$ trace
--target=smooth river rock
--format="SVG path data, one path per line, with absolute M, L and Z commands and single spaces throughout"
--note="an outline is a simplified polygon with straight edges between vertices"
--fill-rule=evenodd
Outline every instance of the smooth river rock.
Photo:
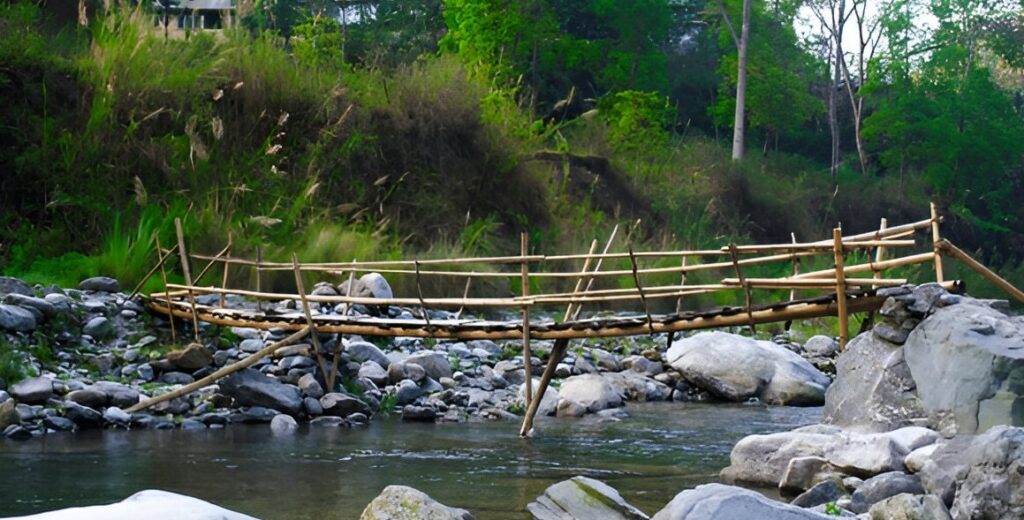
M 443 505 L 422 492 L 410 487 L 397 485 L 387 486 L 374 500 L 367 505 L 360 516 L 360 520 L 470 520 L 474 518 L 468 511 Z
M 120 502 L 108 505 L 71 508 L 20 517 L 15 520 L 134 520 L 142 518 L 149 520 L 258 520 L 253 517 L 234 512 L 196 498 L 160 490 L 146 490 L 137 493 Z
M 755 396 L 768 404 L 814 406 L 824 403 L 825 392 L 831 380 L 799 355 L 769 341 L 760 341 L 738 335 L 715 331 L 699 333 L 673 342 L 666 355 L 669 364 L 681 373 L 688 382 L 721 398 L 733 401 L 744 401 Z
M 600 481 L 582 476 L 578 476 L 549 486 L 540 497 L 527 505 L 527 510 L 535 520 L 588 520 L 592 519 L 613 520 L 648 520 L 648 516 L 638 509 L 627 503 L 615 489 Z
M 39 376 L 25 379 L 13 385 L 9 388 L 9 394 L 20 402 L 28 404 L 38 404 L 45 403 L 54 393 L 53 384 L 53 380 L 44 376 Z
M 908 493 L 903 493 L 888 498 L 873 505 L 868 512 L 869 520 L 952 520 L 947 509 L 940 499 L 934 495 L 916 495 Z
M 104 292 L 113 293 L 120 290 L 120 284 L 116 279 L 109 277 L 99 276 L 97 277 L 91 277 L 80 282 L 78 289 L 84 291 Z
M 835 518 L 794 506 L 773 501 L 756 492 L 737 487 L 718 484 L 705 484 L 693 489 L 684 491 L 676 495 L 668 505 L 652 517 L 652 520 L 771 520 L 821 520 Z
M 251 368 L 247 368 L 230 375 L 219 382 L 220 392 L 224 395 L 234 398 L 239 406 L 255 406 L 271 408 L 292 415 L 296 415 L 302 411 L 302 396 L 300 390 L 296 387 L 282 383 Z
M 21 307 L 13 305 L 0 304 L 0 329 L 3 329 L 15 332 L 30 332 L 36 329 L 37 323 L 34 315 L 29 311 Z
M 559 395 L 562 401 L 567 401 L 575 404 L 590 412 L 596 412 L 607 408 L 621 406 L 623 402 L 622 397 L 609 382 L 609 381 L 599 374 L 584 374 L 568 378 L 564 381 L 559 389 Z

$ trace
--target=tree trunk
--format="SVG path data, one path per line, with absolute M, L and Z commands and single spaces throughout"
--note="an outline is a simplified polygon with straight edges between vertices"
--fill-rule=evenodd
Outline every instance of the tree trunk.
M 745 117 L 745 103 L 747 79 L 747 57 L 749 44 L 750 0 L 743 0 L 742 25 L 738 53 L 738 62 L 734 130 L 732 154 L 732 161 L 738 161 L 743 157 L 744 151 Z
M 863 101 L 864 97 L 858 97 L 854 114 L 855 132 L 855 139 L 862 176 L 866 178 L 869 174 L 866 152 L 861 134 Z

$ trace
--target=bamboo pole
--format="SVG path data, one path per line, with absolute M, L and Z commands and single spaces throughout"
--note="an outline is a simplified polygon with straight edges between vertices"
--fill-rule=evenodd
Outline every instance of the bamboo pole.
M 979 262 L 962 250 L 947 240 L 943 239 L 939 243 L 940 250 L 949 254 L 959 260 L 1020 302 L 1024 303 L 1024 293 L 1019 289 L 1003 278 Z
M 675 311 L 677 315 L 681 313 L 683 309 L 683 297 L 681 296 L 676 299 Z M 666 346 L 670 348 L 674 341 L 674 332 L 668 332 L 666 339 Z M 684 271 L 680 276 L 680 286 L 682 287 L 686 285 L 687 276 Z M 681 260 L 681 267 L 685 268 L 687 264 L 687 257 L 683 256 Z
M 533 403 L 532 367 L 532 355 L 530 345 L 530 309 L 529 305 L 522 305 L 522 345 L 525 375 L 525 398 L 527 409 Z M 522 296 L 525 300 L 529 295 L 529 279 L 528 262 L 524 260 L 521 265 L 521 288 Z M 521 255 L 522 258 L 526 259 L 528 252 L 528 235 L 524 230 L 520 235 Z
M 731 243 L 729 249 L 730 255 L 732 259 L 732 263 L 736 272 L 739 284 L 744 289 L 746 313 L 749 319 L 749 324 L 752 334 L 756 334 L 756 329 L 753 318 L 752 311 L 752 301 L 751 286 L 745 279 L 738 261 L 738 254 L 735 243 Z
M 940 219 L 936 203 L 932 202 L 930 204 L 932 238 L 933 240 L 934 264 L 934 268 L 937 282 L 945 282 L 942 261 L 942 257 L 939 253 L 939 244 L 942 240 L 940 234 Z
M 178 250 L 181 262 L 186 285 L 192 286 L 193 282 L 191 277 L 187 251 L 184 244 L 184 234 L 180 218 L 175 218 L 175 226 L 178 245 Z M 188 296 L 192 309 L 192 319 L 193 323 L 194 339 L 196 343 L 200 343 L 198 319 L 196 312 L 196 306 L 193 292 L 189 289 Z
M 741 246 L 737 246 L 737 253 L 766 253 L 782 251 L 811 251 L 824 253 L 833 250 L 831 245 L 812 243 L 806 243 L 802 244 L 795 243 L 791 244 L 757 245 Z M 844 241 L 843 244 L 847 250 L 854 249 L 867 249 L 881 246 L 894 247 L 912 247 L 918 244 L 913 240 L 867 240 L 865 241 Z
M 230 264 L 224 262 L 223 267 L 222 283 L 221 287 L 226 289 L 228 282 L 229 268 Z M 227 254 L 230 255 L 231 250 L 233 242 L 233 238 L 231 233 L 229 231 L 228 235 L 228 239 Z M 221 294 L 219 303 L 221 307 L 226 307 L 226 294 Z
M 261 359 L 305 336 L 309 330 L 307 326 L 280 341 L 265 347 L 259 351 L 231 365 L 226 366 L 199 380 L 169 392 L 142 401 L 126 409 L 129 414 L 146 409 L 158 404 L 187 394 L 211 384 L 224 377 L 254 364 Z
M 597 247 L 598 243 L 597 239 L 593 239 L 588 251 L 588 255 L 585 259 L 581 272 L 581 276 L 577 279 L 573 290 L 570 296 L 578 294 L 583 287 L 585 277 L 582 275 L 589 270 L 592 259 Z M 572 316 L 574 303 L 570 302 L 568 305 L 564 314 L 563 321 L 568 321 Z
M 845 349 L 849 334 L 848 314 L 846 298 L 846 288 L 843 265 L 844 259 L 844 247 L 842 241 L 842 233 L 840 228 L 833 229 L 834 245 L 834 255 L 837 275 L 836 278 L 836 303 L 839 320 L 840 329 L 839 342 L 841 351 Z
M 314 348 L 317 360 L 317 364 L 324 378 L 327 385 L 327 392 L 334 392 L 334 375 L 327 372 L 323 357 L 315 322 L 313 319 L 309 303 L 306 296 L 301 272 L 297 254 L 293 253 L 292 257 L 292 261 L 294 265 L 294 274 L 297 289 L 309 331 L 309 335 Z
M 792 276 L 796 276 L 799 275 L 801 263 L 799 257 L 794 256 L 793 261 L 792 272 L 793 272 Z M 791 288 L 789 295 L 789 300 L 792 301 L 796 299 L 796 288 Z M 791 237 L 792 243 L 796 244 L 797 242 L 794 232 L 791 232 Z
M 465 300 L 467 299 L 469 294 L 472 278 L 467 278 L 464 289 L 462 299 Z M 458 310 L 455 314 L 456 319 L 460 318 L 465 309 L 465 305 L 461 305 Z
M 653 339 L 654 333 L 652 319 L 642 285 L 638 274 L 637 273 L 637 267 L 636 258 L 631 255 L 630 259 L 633 271 L 633 277 L 636 289 L 639 295 L 642 306 L 643 306 L 651 336 Z M 631 245 L 627 247 L 631 253 L 632 251 L 632 247 Z
M 885 250 L 884 245 L 880 245 L 876 248 L 875 253 L 874 264 L 879 264 L 884 260 Z M 879 228 L 879 233 L 884 232 L 888 225 L 887 219 L 883 217 L 880 221 Z M 882 269 L 873 268 L 874 278 L 882 278 Z M 873 288 L 877 288 L 879 286 L 873 286 Z
M 166 260 L 169 256 L 164 256 L 158 244 L 157 246 L 158 261 L 150 270 L 137 284 L 130 294 L 127 299 L 130 300 L 134 298 L 140 291 L 145 284 L 158 270 L 162 269 Z M 172 255 L 176 250 L 176 248 L 172 249 Z
M 229 241 L 227 245 L 219 252 L 215 255 L 214 260 L 210 260 L 193 280 L 194 283 L 198 284 L 211 268 L 217 263 L 216 259 L 221 258 L 230 251 L 230 233 L 229 235 Z M 226 262 L 225 265 L 229 265 Z
M 846 275 L 865 272 L 872 272 L 876 269 L 882 270 L 887 269 L 932 261 L 935 254 L 934 252 L 929 252 L 909 256 L 887 260 L 882 262 L 858 264 L 844 267 L 843 271 Z M 804 273 L 785 280 L 799 279 L 816 278 L 827 276 L 835 276 L 836 268 L 828 269 Z
M 827 288 L 834 287 L 837 282 L 832 278 L 786 279 L 754 278 L 748 278 L 743 280 L 735 278 L 728 278 L 721 280 L 722 285 L 743 287 L 748 286 L 756 288 L 793 289 L 814 288 Z M 847 286 L 861 286 L 872 285 L 889 287 L 907 284 L 907 279 L 852 278 L 844 281 Z
M 262 280 L 262 248 L 259 246 L 257 246 L 256 251 L 256 261 L 255 265 L 256 277 L 256 292 L 259 293 L 261 292 Z M 262 301 L 259 299 L 257 299 L 257 309 L 262 312 Z
M 168 286 L 165 264 L 166 259 L 171 255 L 164 255 L 160 243 L 159 237 L 158 233 L 155 237 L 156 246 L 159 260 L 158 265 L 160 269 L 165 292 L 168 291 Z M 173 313 L 168 313 L 168 315 L 171 331 L 172 339 L 172 343 L 176 344 L 176 333 Z M 166 297 L 166 301 L 169 309 L 171 306 L 171 298 L 169 294 Z
M 415 281 L 419 303 L 421 307 L 423 318 L 426 324 L 428 331 L 432 328 L 430 322 L 429 313 L 426 302 L 423 296 L 419 271 L 420 271 L 418 261 L 415 265 L 416 273 Z

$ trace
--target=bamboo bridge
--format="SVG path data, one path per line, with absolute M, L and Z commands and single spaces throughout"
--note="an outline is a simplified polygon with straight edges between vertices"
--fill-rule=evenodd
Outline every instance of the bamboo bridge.
M 293 255 L 292 262 L 271 262 L 231 257 L 232 241 L 216 255 L 194 254 L 187 249 L 180 221 L 176 221 L 177 244 L 165 250 L 157 241 L 158 262 L 133 293 L 159 271 L 165 290 L 143 297 L 149 309 L 170 319 L 173 336 L 175 319 L 190 322 L 197 343 L 200 321 L 218 325 L 293 331 L 289 337 L 191 384 L 139 403 L 128 411 L 142 410 L 159 402 L 187 394 L 254 363 L 285 346 L 308 336 L 327 386 L 332 389 L 338 373 L 338 355 L 327 364 L 317 333 L 464 339 L 521 340 L 526 374 L 532 374 L 530 339 L 555 340 L 538 388 L 526 377 L 526 413 L 520 433 L 529 434 L 542 397 L 572 339 L 667 334 L 669 343 L 675 333 L 689 330 L 745 326 L 831 316 L 838 317 L 841 349 L 849 339 L 849 314 L 863 312 L 874 313 L 885 300 L 882 288 L 906 285 L 907 279 L 886 277 L 886 271 L 918 264 L 931 264 L 937 282 L 954 291 L 962 290 L 961 283 L 944 279 L 942 257 L 956 258 L 1023 302 L 1024 294 L 939 235 L 941 219 L 933 203 L 929 219 L 890 227 L 884 218 L 875 231 L 844 236 L 838 227 L 830 239 L 799 243 L 754 245 L 730 244 L 719 249 L 679 251 L 640 251 L 610 252 L 617 231 L 613 231 L 600 254 L 594 240 L 588 253 L 554 256 L 530 255 L 526 233 L 522 235 L 520 256 L 361 262 L 302 263 Z M 345 295 L 331 296 L 307 294 L 304 279 L 315 276 L 347 280 L 351 290 L 356 274 L 370 272 L 413 278 L 416 296 L 384 298 Z M 464 281 L 463 297 L 424 297 L 422 280 L 430 276 Z M 743 304 L 697 311 L 683 309 L 686 297 L 730 292 Z M 474 279 L 521 285 L 518 295 L 504 297 L 471 296 Z M 295 294 L 261 291 L 265 274 L 291 270 L 295 280 Z M 580 317 L 584 305 L 629 305 L 642 311 L 626 315 Z M 404 308 L 413 319 L 349 314 L 352 305 Z M 231 269 L 255 272 L 256 290 L 226 287 Z M 770 264 L 782 264 L 788 275 L 770 278 L 748 277 L 746 272 Z M 466 309 L 501 311 L 519 318 L 501 321 L 462 316 Z M 167 261 L 173 257 L 178 262 L 185 284 L 167 283 Z M 561 320 L 531 318 L 539 309 L 565 308 Z M 221 266 L 220 287 L 199 285 L 214 266 Z M 801 265 L 823 255 L 829 268 L 801 273 Z M 531 293 L 531 287 L 574 284 L 572 291 Z M 595 289 L 596 282 L 631 280 L 631 287 Z M 264 303 L 296 301 L 296 310 L 283 312 Z M 775 301 L 755 303 L 753 290 L 766 290 Z M 345 304 L 343 313 L 321 313 L 319 306 Z M 643 284 L 654 278 L 674 277 L 679 283 Z M 207 262 L 195 278 L 191 272 L 192 262 Z M 430 317 L 431 310 L 450 309 L 443 319 Z M 607 260 L 629 268 L 601 270 Z M 714 280 L 710 283 L 687 283 L 690 276 Z M 655 313 L 650 309 L 673 306 L 675 312 Z M 914 239 L 919 232 L 930 236 L 930 243 Z M 228 295 L 246 304 L 228 306 Z M 671 266 L 641 267 L 653 261 Z M 819 294 L 811 297 L 797 297 L 811 290 Z M 578 270 L 559 267 L 582 263 Z M 898 254 L 916 248 L 927 252 Z

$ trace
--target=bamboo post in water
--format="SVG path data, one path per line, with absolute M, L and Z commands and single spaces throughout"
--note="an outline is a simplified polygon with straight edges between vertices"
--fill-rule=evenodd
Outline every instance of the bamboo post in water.
M 224 377 L 254 364 L 261 359 L 305 336 L 311 330 L 307 326 L 280 341 L 268 346 L 257 352 L 231 365 L 226 366 L 204 378 L 174 390 L 140 402 L 126 409 L 129 414 L 146 409 L 154 405 L 182 396 L 211 384 Z
M 845 276 L 843 267 L 844 259 L 844 251 L 842 241 L 842 232 L 840 228 L 833 229 L 834 256 L 836 267 L 836 297 L 837 307 L 840 329 L 839 342 L 841 351 L 845 349 L 848 339 L 849 332 L 848 327 L 848 320 L 845 290 Z
M 934 266 L 937 282 L 941 283 L 945 281 L 942 262 L 942 257 L 939 253 L 939 245 L 941 241 L 940 230 L 940 220 L 936 203 L 930 202 L 931 224 L 932 236 L 933 242 L 934 262 Z
M 530 309 L 529 305 L 522 305 L 522 344 L 525 374 L 525 390 L 524 392 L 526 405 L 528 409 L 533 401 L 532 367 L 530 341 Z M 529 281 L 528 264 L 526 258 L 528 254 L 528 235 L 524 230 L 521 234 L 521 255 L 523 258 L 521 265 L 521 286 L 522 296 L 525 300 L 529 295 Z
M 322 351 L 314 321 L 311 312 L 310 306 L 306 296 L 299 263 L 297 255 L 293 253 L 292 259 L 297 290 L 306 320 L 311 340 L 316 355 L 318 366 L 325 379 L 327 386 L 327 392 L 334 392 L 334 374 L 327 372 L 322 355 Z
M 184 234 L 180 218 L 175 218 L 175 225 L 178 244 L 178 251 L 182 265 L 182 269 L 187 286 L 192 287 L 193 283 L 191 276 L 187 252 L 184 243 Z M 199 333 L 198 316 L 193 290 L 189 289 L 187 294 L 190 302 L 191 308 L 195 342 L 200 343 Z
M 172 343 L 177 343 L 173 312 L 170 312 L 171 306 L 171 299 L 169 293 L 166 271 L 164 264 L 167 258 L 171 256 L 171 252 L 164 256 L 158 235 L 155 235 L 155 239 L 159 261 L 158 264 L 161 272 L 162 282 L 164 286 L 164 296 L 165 294 L 168 310 L 168 317 L 170 325 L 172 338 Z

